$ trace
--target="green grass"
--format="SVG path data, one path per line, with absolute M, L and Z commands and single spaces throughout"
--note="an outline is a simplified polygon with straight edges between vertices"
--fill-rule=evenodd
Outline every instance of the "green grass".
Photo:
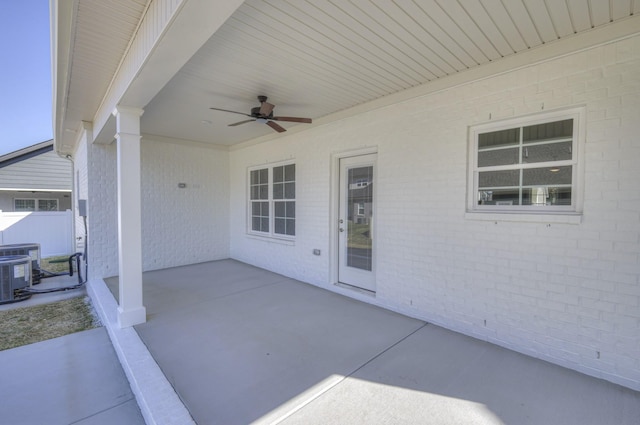
M 69 268 L 68 267 L 68 262 L 69 256 L 67 255 L 65 256 L 57 256 L 42 258 L 40 264 L 41 269 L 55 273 L 68 272 Z
M 87 297 L 81 296 L 52 303 L 0 311 L 0 351 L 49 339 L 73 333 L 98 327 L 99 325 L 96 321 L 87 302 Z
M 366 224 L 359 224 L 348 221 L 348 248 L 359 248 L 370 249 L 372 246 L 372 240 L 370 236 L 370 225 Z

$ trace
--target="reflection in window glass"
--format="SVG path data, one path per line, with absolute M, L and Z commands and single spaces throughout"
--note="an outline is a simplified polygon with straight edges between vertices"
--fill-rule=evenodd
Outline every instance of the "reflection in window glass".
M 562 167 L 551 167 L 528 169 L 523 169 L 523 185 L 526 186 L 560 185 L 564 184 L 569 185 L 571 184 L 572 174 L 572 166 L 564 166 Z
M 522 149 L 522 163 L 533 163 L 555 161 L 571 160 L 572 156 L 572 141 L 567 141 L 568 142 L 550 143 L 527 146 Z
M 520 149 L 518 148 L 510 148 L 508 149 L 503 149 L 486 151 L 482 151 L 478 153 L 478 167 L 484 167 L 502 165 L 517 164 L 519 159 Z
M 478 188 L 490 188 L 508 186 L 519 186 L 519 170 L 506 170 L 504 171 L 493 171 L 483 172 L 479 173 L 479 181 Z
M 556 206 L 571 207 L 573 202 L 576 166 L 577 162 L 575 147 L 576 143 L 574 131 L 576 118 L 552 120 L 531 125 L 475 133 L 475 156 L 473 166 L 473 182 L 476 193 L 475 206 L 509 207 L 514 206 L 544 207 Z M 554 112 L 546 115 L 558 118 L 561 114 Z M 577 117 L 578 113 L 575 109 L 570 115 Z M 504 208 L 508 210 L 518 210 L 513 208 Z
M 573 129 L 573 119 L 564 120 L 540 124 L 531 126 L 527 126 L 523 128 L 523 143 L 538 142 L 551 139 L 570 138 L 572 137 Z
M 518 128 L 503 130 L 480 134 L 478 138 L 478 146 L 480 149 L 500 146 L 517 145 L 519 142 L 520 129 Z

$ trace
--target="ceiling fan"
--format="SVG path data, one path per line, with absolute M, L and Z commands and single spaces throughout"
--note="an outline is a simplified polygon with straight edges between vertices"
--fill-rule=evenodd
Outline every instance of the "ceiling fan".
M 210 109 L 220 111 L 233 113 L 252 117 L 250 119 L 230 124 L 228 126 L 236 126 L 250 122 L 256 121 L 257 122 L 266 124 L 277 132 L 284 132 L 287 130 L 273 121 L 279 121 L 303 123 L 312 123 L 312 118 L 273 116 L 274 105 L 267 102 L 267 96 L 258 96 L 258 100 L 260 101 L 260 106 L 252 108 L 250 114 L 218 108 L 211 107 Z

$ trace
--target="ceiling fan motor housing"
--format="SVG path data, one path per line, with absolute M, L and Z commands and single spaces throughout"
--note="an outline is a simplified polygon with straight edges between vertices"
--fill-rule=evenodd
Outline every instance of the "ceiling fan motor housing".
M 273 118 L 273 110 L 268 116 L 264 116 L 260 113 L 261 107 L 253 107 L 251 110 L 251 116 L 255 118 L 265 118 L 269 119 Z

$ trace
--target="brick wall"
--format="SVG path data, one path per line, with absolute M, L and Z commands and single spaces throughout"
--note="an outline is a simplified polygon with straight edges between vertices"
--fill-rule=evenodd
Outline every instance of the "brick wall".
M 231 257 L 332 290 L 350 293 L 333 285 L 331 233 L 332 205 L 332 155 L 361 147 L 377 147 L 378 157 L 377 208 L 377 297 L 352 296 L 605 379 L 640 389 L 640 150 L 640 37 L 634 37 L 408 101 L 230 153 Z M 466 213 L 468 134 L 470 125 L 574 106 L 585 106 L 587 115 L 584 155 L 584 214 L 579 225 L 544 219 L 526 221 L 478 220 Z M 297 176 L 296 237 L 294 245 L 246 235 L 247 167 L 290 159 L 295 158 Z M 311 255 L 314 248 L 322 249 L 322 256 Z
M 229 257 L 229 192 L 228 151 L 196 144 L 173 143 L 144 138 L 141 143 L 142 157 L 141 171 L 143 270 L 151 270 L 220 259 Z M 94 144 L 87 146 L 82 143 L 77 152 L 76 167 L 80 172 L 81 179 L 80 196 L 89 193 L 89 271 L 92 277 L 107 277 L 118 275 L 118 247 L 116 143 L 108 145 Z M 178 183 L 187 183 L 184 189 L 178 188 Z M 83 187 L 86 174 L 88 191 Z M 77 224 L 76 232 L 83 233 Z M 82 160 L 85 151 L 87 160 Z
M 117 275 L 119 271 L 118 251 L 117 190 L 116 145 L 113 143 L 109 145 L 97 144 L 90 144 L 86 147 L 87 151 L 88 216 L 88 254 L 89 276 L 93 278 L 98 277 L 108 277 Z
M 142 230 L 143 264 L 144 270 L 151 270 L 220 259 L 229 258 L 229 190 L 228 151 L 195 144 L 191 145 L 160 142 L 151 137 L 142 139 Z M 177 187 L 179 183 L 186 183 L 184 188 Z

